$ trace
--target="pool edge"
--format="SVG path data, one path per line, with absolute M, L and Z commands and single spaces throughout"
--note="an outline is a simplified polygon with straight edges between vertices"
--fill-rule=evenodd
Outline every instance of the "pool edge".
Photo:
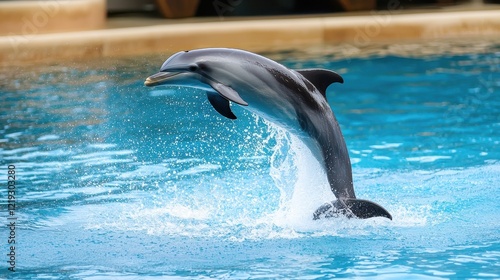
M 226 47 L 241 48 L 256 52 L 272 50 L 295 49 L 311 45 L 332 44 L 351 44 L 355 46 L 364 45 L 385 41 L 398 42 L 404 40 L 430 40 L 447 38 L 488 37 L 500 35 L 500 9 L 479 11 L 464 11 L 417 13 L 399 13 L 399 11 L 377 11 L 367 15 L 341 16 L 335 15 L 323 17 L 295 18 L 282 18 L 278 19 L 264 18 L 257 20 L 223 21 L 167 24 L 138 27 L 132 27 L 49 34 L 4 36 L 0 36 L 0 65 L 5 66 L 32 63 L 52 63 L 62 60 L 87 59 L 105 57 L 121 57 L 163 53 L 167 55 L 180 50 L 208 47 Z

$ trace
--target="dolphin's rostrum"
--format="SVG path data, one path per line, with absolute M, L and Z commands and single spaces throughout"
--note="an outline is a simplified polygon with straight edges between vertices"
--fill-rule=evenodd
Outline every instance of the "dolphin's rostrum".
M 331 189 L 337 200 L 319 207 L 313 214 L 313 219 L 343 215 L 349 217 L 365 218 L 380 217 L 392 218 L 388 211 L 376 203 L 366 200 L 356 199 L 353 186 L 351 165 L 346 145 L 338 123 L 326 99 L 326 88 L 333 83 L 343 83 L 342 77 L 333 71 L 321 69 L 292 70 L 272 60 L 250 52 L 235 49 L 209 48 L 176 53 L 166 60 L 160 68 L 160 72 L 147 78 L 145 82 L 146 86 L 168 85 L 193 87 L 206 90 L 209 101 L 218 113 L 230 119 L 237 119 L 230 108 L 230 101 L 238 104 L 298 136 L 311 150 L 324 167 Z

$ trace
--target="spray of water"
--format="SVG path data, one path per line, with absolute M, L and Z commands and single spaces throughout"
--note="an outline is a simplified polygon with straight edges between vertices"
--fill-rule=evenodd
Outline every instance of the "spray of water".
M 263 120 L 253 117 L 262 138 L 248 149 L 262 150 L 247 153 L 264 154 L 269 163 L 268 175 L 263 176 L 245 170 L 237 172 L 225 172 L 221 167 L 209 169 L 200 167 L 197 162 L 173 159 L 162 163 L 162 170 L 186 169 L 191 172 L 169 172 L 178 176 L 169 181 L 162 175 L 156 182 L 158 189 L 152 196 L 147 196 L 151 192 L 145 192 L 146 196 L 138 199 L 138 205 L 131 206 L 129 202 L 116 211 L 106 211 L 108 218 L 99 217 L 100 223 L 92 223 L 92 227 L 112 227 L 124 230 L 144 231 L 149 234 L 196 237 L 201 236 L 213 236 L 237 240 L 280 238 L 295 238 L 307 235 L 327 235 L 366 234 L 366 228 L 376 225 L 379 220 L 350 220 L 341 217 L 333 220 L 312 221 L 312 214 L 322 204 L 335 198 L 329 187 L 323 168 L 306 145 L 297 137 L 274 125 Z M 126 174 L 128 179 L 143 181 L 150 177 L 143 174 L 144 166 Z M 148 168 L 155 167 L 149 164 Z
M 284 228 L 303 229 L 308 227 L 312 218 L 312 213 L 321 205 L 327 201 L 335 198 L 328 187 L 328 183 L 322 167 L 312 154 L 308 147 L 297 137 L 288 133 L 280 128 L 268 123 L 267 124 L 272 131 L 277 143 L 273 150 L 270 162 L 271 167 L 270 174 L 273 179 L 275 186 L 279 189 L 280 193 L 279 209 L 272 214 L 274 223 L 279 226 Z

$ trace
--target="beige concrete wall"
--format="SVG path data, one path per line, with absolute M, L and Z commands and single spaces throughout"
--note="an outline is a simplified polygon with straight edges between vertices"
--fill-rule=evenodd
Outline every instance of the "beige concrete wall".
M 106 20 L 106 0 L 53 0 L 49 1 L 0 1 L 0 35 L 20 35 L 29 36 L 47 33 L 91 30 L 104 27 Z
M 500 37 L 500 10 L 469 11 L 456 12 L 407 14 L 392 12 L 377 12 L 361 16 L 328 16 L 312 18 L 268 19 L 233 21 L 221 21 L 198 23 L 167 23 L 150 26 L 106 29 L 92 31 L 34 35 L 30 36 L 17 35 L 0 37 L 0 64 L 4 66 L 37 62 L 53 62 L 63 60 L 138 55 L 160 53 L 167 55 L 180 50 L 208 47 L 229 47 L 246 49 L 252 51 L 281 50 L 299 48 L 306 46 L 325 44 L 333 45 L 338 44 L 367 45 L 381 41 L 428 40 L 483 36 L 487 38 Z

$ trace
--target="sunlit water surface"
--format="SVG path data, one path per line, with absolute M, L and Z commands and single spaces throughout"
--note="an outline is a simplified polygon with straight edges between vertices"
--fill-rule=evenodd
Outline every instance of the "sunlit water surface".
M 500 278 L 500 161 L 500 44 L 493 42 L 480 45 L 467 43 L 383 46 L 375 48 L 324 47 L 295 52 L 265 54 L 292 68 L 322 67 L 338 71 L 345 78 L 345 84 L 330 86 L 327 96 L 343 130 L 351 158 L 357 195 L 381 204 L 391 212 L 394 219 L 349 220 L 344 218 L 311 221 L 312 213 L 319 205 L 334 198 L 319 164 L 299 140 L 237 106 L 232 107 L 239 119 L 232 121 L 219 116 L 207 102 L 204 92 L 182 88 L 145 88 L 143 79 L 154 72 L 168 56 L 72 63 L 2 69 L 0 73 L 0 177 L 2 181 L 0 219 L 7 224 L 6 183 L 8 165 L 15 165 L 17 193 L 16 273 L 8 271 L 8 231 L 5 226 L 0 232 L 0 276 L 9 279 L 42 279 L 65 278 L 77 279 L 226 278 L 333 278 L 382 279 Z

